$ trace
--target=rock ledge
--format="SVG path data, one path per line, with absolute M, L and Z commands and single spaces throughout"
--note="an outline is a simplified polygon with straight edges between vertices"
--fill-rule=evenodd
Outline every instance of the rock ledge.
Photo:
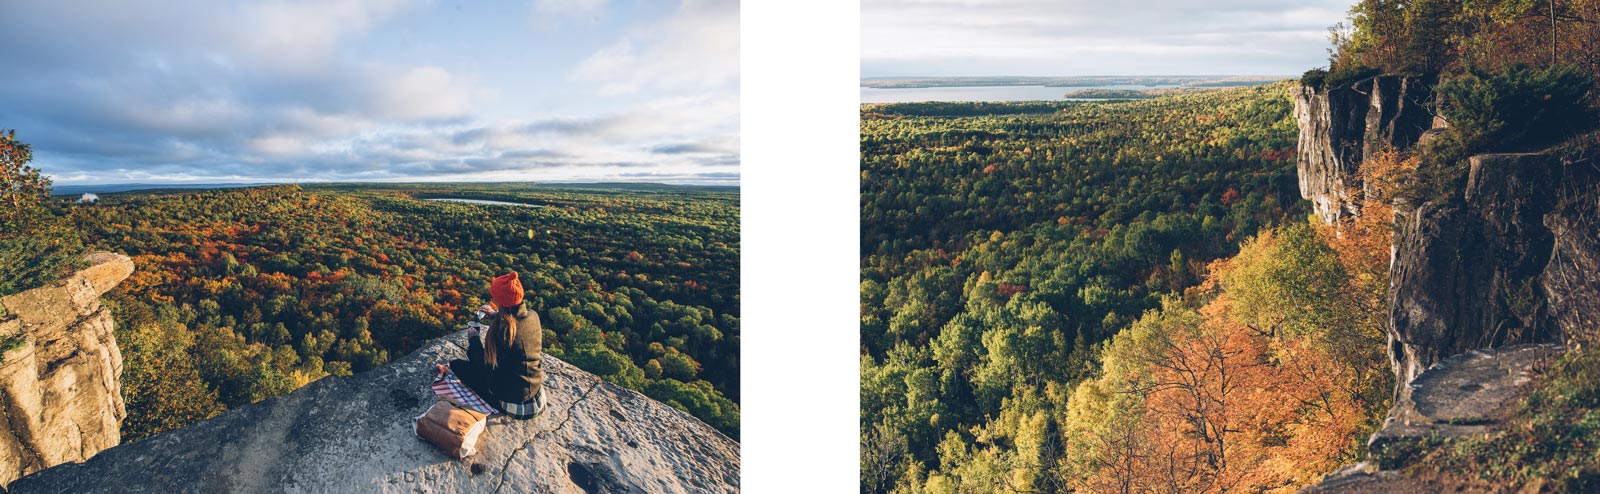
M 1438 479 L 1414 479 L 1406 477 L 1396 470 L 1409 458 L 1429 447 L 1452 439 L 1491 431 L 1500 426 L 1507 409 L 1526 391 L 1526 385 L 1532 381 L 1534 371 L 1558 357 L 1564 349 L 1560 345 L 1538 344 L 1474 351 L 1443 360 L 1426 370 L 1408 385 L 1413 390 L 1392 408 L 1384 426 L 1372 436 L 1368 443 L 1369 460 L 1339 470 L 1300 492 L 1308 494 L 1357 494 L 1387 492 L 1439 492 L 1447 490 L 1446 486 L 1430 484 Z
M 413 420 L 436 400 L 429 387 L 435 361 L 462 357 L 465 345 L 464 332 L 433 340 L 419 350 L 377 369 L 346 378 L 327 377 L 282 397 L 235 409 L 208 421 L 107 450 L 84 463 L 57 466 L 18 480 L 9 487 L 15 493 L 142 492 L 386 492 L 453 493 L 476 492 L 541 493 L 730 493 L 739 491 L 739 444 L 691 416 L 628 389 L 605 382 L 555 358 L 545 355 L 549 408 L 536 419 L 521 421 L 493 416 L 478 445 L 478 454 L 463 460 L 450 459 L 412 433 Z

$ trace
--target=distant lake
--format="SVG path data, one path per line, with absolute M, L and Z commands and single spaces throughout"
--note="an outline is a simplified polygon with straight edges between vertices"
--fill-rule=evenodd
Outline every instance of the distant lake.
M 67 195 L 75 196 L 85 193 L 105 194 L 109 193 L 179 189 L 214 189 L 251 187 L 274 184 L 268 183 L 225 183 L 203 184 L 181 184 L 122 183 L 124 184 L 72 185 L 53 185 L 52 190 L 52 195 L 62 196 Z
M 1077 98 L 1068 99 L 1063 97 L 1065 93 L 1087 89 L 1143 90 L 1178 87 L 1174 85 L 1121 85 L 1058 87 L 1036 86 L 986 86 L 907 88 L 878 88 L 860 87 L 861 103 L 893 103 L 939 101 L 1046 101 L 1089 100 Z
M 501 205 L 540 208 L 546 206 L 540 205 L 484 200 L 457 198 L 430 198 L 424 200 L 433 201 L 444 201 L 466 203 L 492 205 Z

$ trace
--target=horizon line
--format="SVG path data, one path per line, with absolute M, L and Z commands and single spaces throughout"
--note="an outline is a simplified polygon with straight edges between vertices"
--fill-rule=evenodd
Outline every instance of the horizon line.
M 543 184 L 564 185 L 603 185 L 607 184 L 685 186 L 706 186 L 739 187 L 739 181 L 731 184 L 720 182 L 686 182 L 682 183 L 620 180 L 600 181 L 499 181 L 480 180 L 448 181 L 427 180 L 423 181 L 346 181 L 342 180 L 324 181 L 270 181 L 212 182 L 142 182 L 136 181 L 124 182 L 72 183 L 52 183 L 52 188 L 57 187 L 125 186 L 138 185 L 161 186 L 189 186 L 193 187 L 229 185 L 238 186 L 292 185 L 386 184 L 522 184 L 539 185 Z
M 862 76 L 861 79 L 908 78 L 934 79 L 939 78 L 999 77 L 1018 78 L 1060 78 L 1083 77 L 1277 77 L 1281 76 L 1290 77 L 1294 74 L 1281 74 L 1259 73 L 1255 74 L 1239 73 L 1219 73 L 1217 74 L 1098 74 L 1076 75 L 1000 75 L 996 74 L 974 75 L 900 75 L 878 76 Z

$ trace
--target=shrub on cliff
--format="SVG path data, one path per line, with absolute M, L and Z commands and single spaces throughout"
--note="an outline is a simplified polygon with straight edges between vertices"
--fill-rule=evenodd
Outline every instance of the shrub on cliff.
M 1307 87 L 1322 89 L 1340 86 L 1352 83 L 1356 81 L 1380 75 L 1382 70 L 1357 64 L 1342 64 L 1333 66 L 1331 70 L 1316 68 L 1309 70 L 1302 75 L 1301 84 Z
M 1398 193 L 1401 199 L 1413 203 L 1442 200 L 1460 192 L 1466 176 L 1466 159 L 1475 154 L 1535 151 L 1570 139 L 1574 136 L 1595 129 L 1599 114 L 1590 102 L 1595 77 L 1577 66 L 1569 65 L 1535 68 L 1519 64 L 1495 71 L 1473 70 L 1440 83 L 1436 88 L 1440 112 L 1450 124 L 1449 131 L 1419 146 L 1420 163 L 1408 184 Z
M 83 246 L 80 238 L 63 219 L 52 214 L 48 207 L 50 180 L 26 163 L 32 160 L 31 146 L 16 140 L 14 130 L 0 134 L 0 295 L 11 294 L 49 283 L 65 272 L 79 265 Z
M 1542 68 L 1516 65 L 1499 71 L 1489 72 L 1473 70 L 1464 75 L 1440 84 L 1437 89 L 1445 116 L 1452 126 L 1455 136 L 1464 152 L 1507 151 L 1539 148 L 1593 128 L 1596 114 L 1588 102 L 1588 95 L 1593 86 L 1593 76 L 1575 66 L 1564 65 Z

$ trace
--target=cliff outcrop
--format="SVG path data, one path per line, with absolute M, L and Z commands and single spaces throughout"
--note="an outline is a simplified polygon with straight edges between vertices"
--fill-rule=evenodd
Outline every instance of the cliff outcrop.
M 1369 440 L 1369 461 L 1340 470 L 1304 492 L 1329 493 L 1477 491 L 1474 481 L 1442 475 L 1429 478 L 1404 476 L 1395 472 L 1412 456 L 1451 438 L 1493 430 L 1505 421 L 1506 407 L 1524 393 L 1532 370 L 1560 355 L 1570 335 L 1593 331 L 1600 316 L 1600 222 L 1600 168 L 1594 164 L 1596 135 L 1590 134 L 1540 152 L 1475 155 L 1448 168 L 1428 169 L 1437 190 L 1404 194 L 1408 199 L 1394 204 L 1395 224 L 1389 273 L 1389 354 L 1396 377 L 1395 403 L 1384 424 Z M 1382 77 L 1321 91 L 1302 88 L 1295 105 L 1300 127 L 1300 178 L 1302 194 L 1315 205 L 1320 219 L 1330 223 L 1361 212 L 1344 201 L 1360 197 L 1359 163 L 1384 147 L 1405 149 L 1436 130 L 1424 106 L 1416 106 L 1429 91 L 1413 80 L 1385 83 Z M 1378 109 L 1392 98 L 1400 106 Z M 1358 108 L 1363 100 L 1369 102 L 1364 114 Z
M 464 356 L 465 334 L 458 333 L 432 341 L 417 351 L 377 369 L 348 377 L 324 378 L 284 396 L 232 410 L 210 420 L 104 451 L 87 462 L 54 467 L 15 481 L 9 487 L 15 493 L 102 492 L 234 492 L 579 493 L 731 493 L 739 491 L 739 444 L 692 416 L 630 390 L 603 381 L 553 357 L 545 356 L 547 408 L 539 417 L 522 422 L 493 416 L 478 443 L 478 454 L 463 460 L 451 459 L 413 434 L 413 419 L 437 400 L 429 388 L 436 362 Z
M 1475 155 L 1453 172 L 1460 176 L 1436 197 L 1411 204 L 1395 204 L 1396 225 L 1390 274 L 1390 359 L 1398 378 L 1397 399 L 1407 391 L 1404 385 L 1440 359 L 1477 349 L 1528 343 L 1559 342 L 1575 328 L 1593 325 L 1600 315 L 1600 281 L 1585 275 L 1600 267 L 1600 231 L 1594 197 L 1600 194 L 1600 170 L 1591 164 L 1584 138 L 1543 152 Z M 1294 101 L 1300 129 L 1298 167 L 1302 196 L 1311 201 L 1320 219 L 1330 224 L 1358 214 L 1363 183 L 1359 164 L 1383 149 L 1407 149 L 1438 126 L 1429 105 L 1433 93 L 1423 78 L 1381 76 L 1323 89 L 1301 87 Z
M 1600 278 L 1593 276 L 1600 264 L 1600 225 L 1597 221 L 1600 173 L 1582 152 L 1559 148 L 1537 153 L 1479 155 L 1469 158 L 1461 191 L 1411 207 L 1397 207 L 1398 225 L 1390 274 L 1391 357 L 1400 383 L 1408 382 L 1442 358 L 1477 349 L 1524 343 L 1561 342 L 1574 331 L 1591 330 L 1600 318 Z
M 0 486 L 16 478 L 58 464 L 82 461 L 120 443 L 120 423 L 126 414 L 120 391 L 122 360 L 113 332 L 112 316 L 98 298 L 131 274 L 134 265 L 127 256 L 101 252 L 88 255 L 86 267 L 53 284 L 0 298 L 0 348 Z
M 1297 149 L 1297 162 L 1299 186 L 1302 196 L 1312 202 L 1316 214 L 1326 223 L 1333 224 L 1343 218 L 1360 215 L 1359 200 L 1364 184 L 1358 172 L 1361 163 L 1367 158 L 1387 148 L 1403 149 L 1415 144 L 1434 124 L 1435 119 L 1428 107 L 1433 97 L 1429 83 L 1425 78 L 1382 76 L 1364 79 L 1327 88 L 1299 87 L 1294 96 L 1295 115 L 1300 131 Z

